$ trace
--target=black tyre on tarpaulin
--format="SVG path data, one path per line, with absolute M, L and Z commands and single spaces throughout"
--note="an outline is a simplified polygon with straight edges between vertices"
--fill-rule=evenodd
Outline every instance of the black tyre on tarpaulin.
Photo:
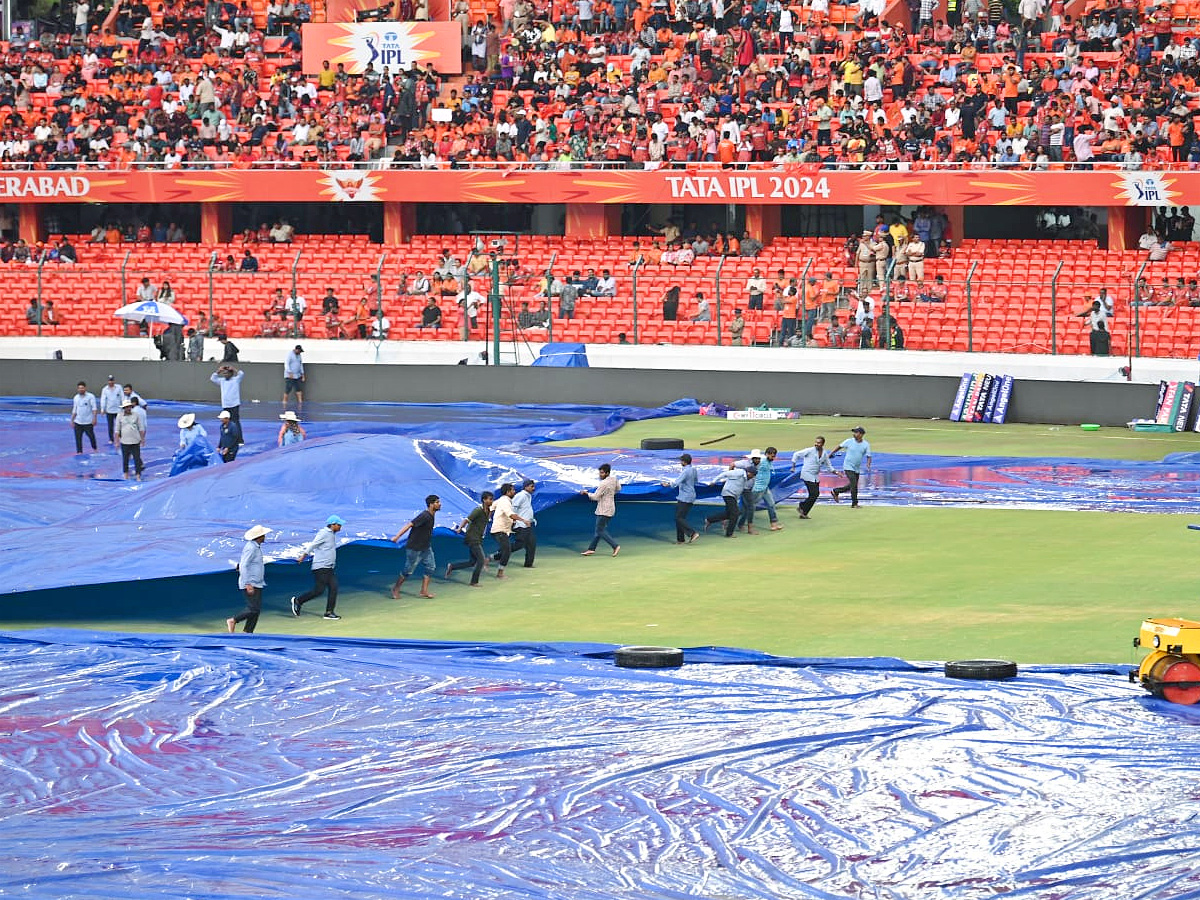
M 683 662 L 683 649 L 666 647 L 648 646 L 627 646 L 618 648 L 614 654 L 615 663 L 618 667 L 633 668 L 672 668 L 681 666 Z
M 969 680 L 1004 680 L 1016 677 L 1018 673 L 1016 662 L 992 659 L 949 661 L 945 663 L 945 677 Z
M 640 443 L 640 448 L 646 450 L 680 450 L 684 449 L 684 440 L 677 438 L 643 438 Z

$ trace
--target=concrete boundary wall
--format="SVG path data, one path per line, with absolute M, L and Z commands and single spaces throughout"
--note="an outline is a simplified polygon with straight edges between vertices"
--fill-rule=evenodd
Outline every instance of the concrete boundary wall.
M 714 370 L 615 368 L 566 369 L 519 366 L 398 365 L 309 363 L 306 399 L 313 401 L 556 403 L 602 403 L 655 406 L 686 397 L 738 407 L 763 404 L 790 407 L 802 413 L 931 418 L 947 418 L 958 383 L 958 376 Z M 69 397 L 81 378 L 97 393 L 110 373 L 134 385 L 148 401 L 163 399 L 218 403 L 218 391 L 209 380 L 216 364 L 165 363 L 156 361 L 0 359 L 0 395 Z M 1131 419 L 1152 416 L 1158 387 L 1149 383 L 1028 380 L 1017 379 L 1007 420 L 1015 422 L 1122 425 Z M 283 384 L 281 363 L 244 363 L 243 402 L 280 403 Z M 1005 371 L 973 365 L 972 371 Z

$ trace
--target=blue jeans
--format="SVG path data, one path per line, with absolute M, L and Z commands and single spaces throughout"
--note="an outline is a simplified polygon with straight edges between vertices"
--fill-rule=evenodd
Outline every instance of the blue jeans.
M 612 517 L 603 515 L 595 515 L 595 532 L 587 550 L 594 551 L 601 540 L 605 541 L 609 546 L 615 550 L 618 545 L 607 532 L 607 525 Z
M 741 500 L 741 511 L 738 522 L 739 527 L 744 524 L 748 527 L 753 526 L 755 509 L 762 496 L 763 492 L 753 491 L 744 491 Z
M 771 525 L 777 523 L 777 516 L 775 498 L 769 488 L 762 493 L 762 497 Z
M 402 573 L 404 578 L 410 577 L 420 566 L 423 576 L 434 576 L 436 565 L 434 554 L 431 548 L 421 550 L 406 549 L 406 562 Z

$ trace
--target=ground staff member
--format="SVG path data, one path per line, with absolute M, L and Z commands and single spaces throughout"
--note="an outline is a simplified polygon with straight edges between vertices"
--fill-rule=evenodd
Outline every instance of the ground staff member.
M 725 472 L 718 476 L 718 480 L 724 480 L 721 495 L 724 506 L 724 511 L 708 516 L 705 521 L 705 529 L 719 522 L 725 522 L 725 537 L 734 537 L 739 514 L 739 503 L 748 481 L 748 472 L 744 463 L 732 463 Z
M 761 464 L 762 458 L 762 450 L 754 449 L 748 456 L 747 480 L 743 490 L 741 501 L 741 510 L 738 521 L 739 528 L 744 524 L 748 534 L 756 534 L 753 523 L 755 509 L 762 496 L 762 489 L 757 487 L 759 480 L 760 470 L 764 468 Z M 769 482 L 770 472 L 768 467 L 765 476 Z
M 773 471 L 773 464 L 778 452 L 776 447 L 769 446 L 764 450 L 765 458 L 760 465 L 759 473 L 756 477 L 756 485 L 755 490 L 759 490 L 758 483 L 762 483 L 761 496 L 768 514 L 770 525 L 770 530 L 782 530 L 784 526 L 778 521 L 775 498 L 770 488 L 770 482 Z
M 289 395 L 295 393 L 297 400 L 297 411 L 301 410 L 303 403 L 303 391 L 305 379 L 304 365 L 302 358 L 303 348 L 298 343 L 285 359 L 283 405 L 286 409 Z
M 517 519 L 513 504 L 513 498 L 516 492 L 513 483 L 504 483 L 500 487 L 493 507 L 491 533 L 500 548 L 496 558 L 499 564 L 496 578 L 506 578 L 505 571 L 512 553 L 510 536 Z
M 697 476 L 690 454 L 685 453 L 680 456 L 681 472 L 674 481 L 661 483 L 665 487 L 677 489 L 677 499 L 675 513 L 675 525 L 678 544 L 693 542 L 699 538 L 699 533 L 689 525 L 687 519 L 696 498 L 696 486 Z
M 436 561 L 431 545 L 436 513 L 441 507 L 440 498 L 436 495 L 428 495 L 425 499 L 426 509 L 409 522 L 393 537 L 392 541 L 398 543 L 401 537 L 410 532 L 406 547 L 406 561 L 402 572 L 394 584 L 391 592 L 393 599 L 399 599 L 401 585 L 420 565 L 423 575 L 419 597 L 431 599 L 435 596 L 429 592 L 430 582 L 436 567 Z
M 596 503 L 595 514 L 595 533 L 588 547 L 581 555 L 588 556 L 593 555 L 601 539 L 612 547 L 612 556 L 618 556 L 621 546 L 615 542 L 607 531 L 607 525 L 615 513 L 615 496 L 620 487 L 616 478 L 612 476 L 610 464 L 606 463 L 599 466 L 598 471 L 600 481 L 596 491 L 590 492 L 585 489 L 581 493 Z
M 486 560 L 482 546 L 485 532 L 491 513 L 493 493 L 485 490 L 480 496 L 480 505 L 473 509 L 455 529 L 464 535 L 464 542 L 470 555 L 470 560 L 449 564 L 445 572 L 446 579 L 450 579 L 455 570 L 473 567 L 470 587 L 478 587 L 481 574 L 486 564 Z
M 302 606 L 307 602 L 327 592 L 326 608 L 323 618 L 333 620 L 342 618 L 335 612 L 338 590 L 338 582 L 335 571 L 336 563 L 337 535 L 345 523 L 338 515 L 330 515 L 325 526 L 319 530 L 314 538 L 304 549 L 298 561 L 302 563 L 307 556 L 312 555 L 312 572 L 315 586 L 309 591 L 299 596 L 292 596 L 290 603 L 293 616 L 299 616 Z
M 230 365 L 220 365 L 216 373 L 210 376 L 210 380 L 219 387 L 223 411 L 228 412 L 233 422 L 238 424 L 240 429 L 240 386 L 244 377 L 244 372 Z
M 848 491 L 851 496 L 852 508 L 859 508 L 858 491 L 860 475 L 869 473 L 871 458 L 870 444 L 864 440 L 865 430 L 859 425 L 852 430 L 852 438 L 845 440 L 829 454 L 831 460 L 839 453 L 844 451 L 843 471 L 849 482 L 846 487 L 835 488 L 831 490 L 831 496 L 835 502 L 839 502 L 839 495 Z
M 114 375 L 109 375 L 105 386 L 102 390 L 99 399 L 100 411 L 107 417 L 108 433 L 108 440 L 110 444 L 115 444 L 115 425 L 116 419 L 120 412 L 123 398 L 123 386 L 115 382 Z
M 243 632 L 253 634 L 261 611 L 262 591 L 265 586 L 265 565 L 261 546 L 270 529 L 260 525 L 254 525 L 244 535 L 245 542 L 237 569 L 239 590 L 245 595 L 246 608 L 236 616 L 226 619 L 227 630 L 231 633 L 235 632 L 237 623 L 245 622 Z
M 822 436 L 817 436 L 812 447 L 797 451 L 793 454 L 792 467 L 793 472 L 799 465 L 801 472 L 801 477 L 807 489 L 807 497 L 798 504 L 800 519 L 807 519 L 819 496 L 819 480 L 822 467 L 832 470 L 829 460 L 829 454 L 824 448 L 826 439 Z
M 137 479 L 141 481 L 144 468 L 140 450 L 146 439 L 146 427 L 132 400 L 127 398 L 122 403 L 122 411 L 116 422 L 116 433 L 121 452 L 123 477 L 129 478 L 129 462 L 133 460 Z
M 85 382 L 81 381 L 77 385 L 77 392 L 72 399 L 73 404 L 70 419 L 73 427 L 76 450 L 77 455 L 83 453 L 83 436 L 87 435 L 93 450 L 98 449 L 94 429 L 98 408 L 96 397 L 88 390 Z
M 514 517 L 512 536 L 512 554 L 524 548 L 524 567 L 533 568 L 536 554 L 537 542 L 535 529 L 536 519 L 534 515 L 532 498 L 536 487 L 536 481 L 526 478 L 523 482 L 522 489 L 514 494 L 512 500 L 512 509 Z

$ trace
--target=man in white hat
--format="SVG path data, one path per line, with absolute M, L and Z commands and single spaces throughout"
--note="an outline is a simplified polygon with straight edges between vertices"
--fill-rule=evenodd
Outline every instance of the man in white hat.
M 137 480 L 141 481 L 144 466 L 141 455 L 141 447 L 145 444 L 146 428 L 143 420 L 137 413 L 134 401 L 128 397 L 122 401 L 122 408 L 116 423 L 116 437 L 121 451 L 123 477 L 129 479 L 129 462 L 133 460 Z
M 754 448 L 747 457 L 747 464 L 743 464 L 747 472 L 747 478 L 741 498 L 741 511 L 738 523 L 739 529 L 744 525 L 748 534 L 755 534 L 754 521 L 754 511 L 762 496 L 762 491 L 757 488 L 758 476 L 762 468 L 762 451 Z M 769 468 L 766 476 L 769 480 Z
M 218 454 L 224 463 L 232 462 L 236 458 L 239 448 L 242 443 L 242 436 L 240 425 L 233 420 L 229 410 L 223 410 L 217 415 L 220 422 L 220 433 L 218 445 Z
M 237 623 L 244 622 L 243 632 L 253 634 L 261 611 L 262 591 L 265 586 L 265 565 L 261 546 L 270 529 L 260 525 L 254 525 L 244 535 L 245 542 L 237 569 L 239 590 L 245 595 L 246 608 L 236 616 L 226 619 L 227 630 L 231 633 L 235 632 Z
M 186 413 L 179 418 L 177 424 L 180 430 L 179 439 L 179 449 L 183 450 L 200 438 L 207 438 L 206 429 L 200 424 L 196 422 L 196 417 L 194 413 Z
M 323 618 L 336 621 L 341 618 L 335 611 L 338 592 L 338 582 L 335 571 L 336 562 L 337 535 L 344 523 L 343 519 L 336 515 L 332 515 L 327 518 L 326 525 L 318 531 L 315 537 L 304 549 L 298 561 L 302 562 L 311 554 L 314 585 L 311 590 L 301 595 L 291 597 L 290 604 L 292 615 L 298 617 L 303 604 L 327 592 L 326 608 Z
M 306 433 L 300 423 L 300 419 L 295 412 L 289 410 L 280 415 L 282 423 L 277 440 L 277 445 L 281 447 L 288 446 L 301 442 L 306 438 Z

